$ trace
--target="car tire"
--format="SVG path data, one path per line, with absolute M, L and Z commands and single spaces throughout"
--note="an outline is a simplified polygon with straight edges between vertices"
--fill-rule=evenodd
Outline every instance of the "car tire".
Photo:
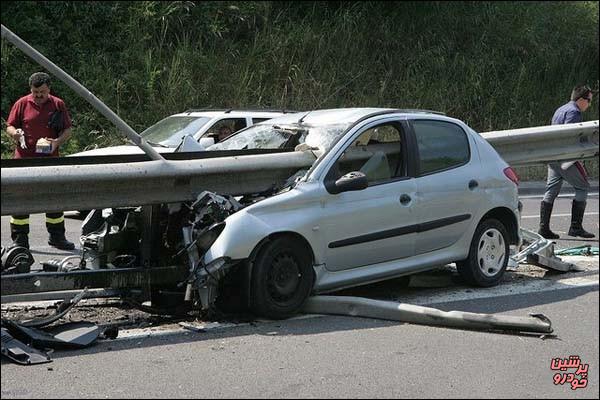
M 486 219 L 480 223 L 475 231 L 470 247 L 468 258 L 462 261 L 456 263 L 458 272 L 467 283 L 478 286 L 487 287 L 496 285 L 501 280 L 508 265 L 508 260 L 510 256 L 507 230 L 501 222 L 495 219 Z
M 272 319 L 283 319 L 291 316 L 298 312 L 312 291 L 314 279 L 310 251 L 302 244 L 290 236 L 281 236 L 265 244 L 258 253 L 253 263 L 250 286 L 250 308 L 255 314 Z

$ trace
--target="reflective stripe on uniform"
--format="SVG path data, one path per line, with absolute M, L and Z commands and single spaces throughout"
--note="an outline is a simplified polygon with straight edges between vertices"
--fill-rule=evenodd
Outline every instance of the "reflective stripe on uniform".
M 64 216 L 62 216 L 58 218 L 52 218 L 46 217 L 46 223 L 53 224 L 65 223 L 64 222 Z
M 29 218 L 23 219 L 16 219 L 12 217 L 11 216 L 10 223 L 10 224 L 17 225 L 29 225 Z

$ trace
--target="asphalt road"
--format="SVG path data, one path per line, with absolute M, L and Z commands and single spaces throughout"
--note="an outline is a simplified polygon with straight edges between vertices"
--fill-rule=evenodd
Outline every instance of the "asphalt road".
M 444 398 L 598 398 L 598 287 L 497 298 L 485 301 L 471 301 L 442 305 L 449 309 L 462 309 L 523 315 L 533 311 L 551 316 L 558 338 L 553 339 L 441 328 L 351 317 L 326 317 L 266 323 L 255 326 L 242 326 L 219 332 L 193 333 L 99 344 L 87 350 L 54 353 L 54 363 L 29 367 L 2 363 L 2 398 L 170 398 L 174 397 L 213 398 L 389 398 L 393 397 Z M 582 364 L 588 364 L 588 386 L 574 390 L 564 385 L 554 385 L 551 359 L 558 357 L 563 359 L 578 354 Z
M 1 398 L 74 398 L 123 397 L 146 398 L 193 397 L 228 398 L 252 397 L 377 398 L 404 397 L 433 398 L 598 398 L 598 328 L 599 324 L 598 257 L 579 257 L 568 260 L 585 266 L 586 271 L 563 274 L 532 267 L 510 271 L 498 287 L 486 289 L 468 288 L 447 279 L 447 283 L 429 289 L 415 278 L 413 287 L 405 287 L 393 281 L 356 289 L 353 294 L 382 299 L 391 299 L 443 309 L 525 316 L 531 313 L 544 313 L 552 322 L 556 337 L 543 340 L 538 336 L 462 330 L 361 318 L 330 316 L 308 316 L 282 321 L 260 321 L 198 332 L 179 329 L 146 329 L 123 332 L 117 340 L 99 342 L 91 348 L 79 351 L 55 351 L 53 363 L 26 367 L 1 361 Z M 556 246 L 562 249 L 584 243 L 598 246 L 598 193 L 589 197 L 584 226 L 597 235 L 595 239 L 584 241 L 566 237 L 570 216 L 570 197 L 558 198 L 551 228 L 562 235 Z M 572 355 L 579 356 L 582 364 L 588 364 L 587 387 L 573 390 L 567 384 L 555 386 L 551 366 L 552 358 L 565 359 Z M 32 216 L 34 255 L 35 259 L 63 257 L 69 253 L 57 251 L 46 245 L 42 216 Z M 521 196 L 524 206 L 522 224 L 526 229 L 537 230 L 540 197 Z M 68 219 L 69 239 L 74 240 L 81 221 Z M 8 243 L 8 221 L 2 217 L 2 243 Z

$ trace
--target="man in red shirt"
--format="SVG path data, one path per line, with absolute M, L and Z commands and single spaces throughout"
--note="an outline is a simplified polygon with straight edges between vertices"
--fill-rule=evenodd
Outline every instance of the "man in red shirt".
M 63 100 L 50 94 L 50 76 L 42 71 L 31 75 L 28 82 L 32 93 L 19 99 L 13 106 L 7 120 L 7 133 L 14 139 L 17 144 L 15 149 L 14 158 L 59 156 L 58 149 L 71 135 L 71 119 Z M 74 249 L 74 244 L 66 239 L 63 212 L 57 213 L 46 213 L 46 226 L 49 233 L 49 244 L 59 249 L 68 250 Z M 29 248 L 28 238 L 29 228 L 29 215 L 11 216 L 11 237 L 15 245 Z

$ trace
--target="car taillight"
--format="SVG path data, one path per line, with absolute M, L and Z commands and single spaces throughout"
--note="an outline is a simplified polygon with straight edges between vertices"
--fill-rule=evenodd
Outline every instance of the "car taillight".
M 516 173 L 511 167 L 508 167 L 503 170 L 503 171 L 506 177 L 518 186 L 519 182 L 519 178 Z

